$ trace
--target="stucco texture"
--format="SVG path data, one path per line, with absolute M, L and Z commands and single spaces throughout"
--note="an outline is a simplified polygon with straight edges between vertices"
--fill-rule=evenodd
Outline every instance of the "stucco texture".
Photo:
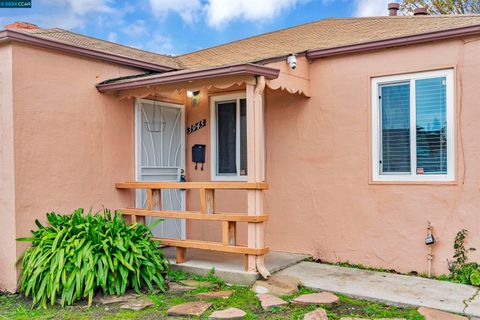
M 468 38 L 320 59 L 309 63 L 300 57 L 297 71 L 289 72 L 285 62 L 276 62 L 269 66 L 281 68 L 283 77 L 311 96 L 283 91 L 280 83 L 265 91 L 265 148 L 266 180 L 271 187 L 266 193 L 265 206 L 270 218 L 266 228 L 266 243 L 273 250 L 308 253 L 325 261 L 345 261 L 400 271 L 426 272 L 428 247 L 424 244 L 427 220 L 432 222 L 437 242 L 433 248 L 433 270 L 436 274 L 447 273 L 447 260 L 453 256 L 453 237 L 462 228 L 470 229 L 469 246 L 480 247 L 480 222 L 478 217 L 480 176 L 479 109 L 480 39 Z M 0 242 L 5 243 L 0 250 L 0 291 L 15 286 L 13 260 L 26 246 L 12 241 L 13 237 L 28 236 L 35 219 L 43 220 L 47 211 L 69 212 L 78 207 L 100 209 L 102 205 L 113 209 L 134 205 L 133 192 L 115 190 L 114 182 L 134 180 L 134 99 L 118 100 L 114 94 L 100 94 L 93 85 L 106 79 L 140 72 L 113 64 L 18 44 L 0 47 L 0 58 L 13 59 L 13 70 L 1 63 L 2 89 L 2 104 L 7 107 L 0 110 L 2 148 L 1 153 L 2 191 L 0 203 L 5 219 L 0 228 Z M 370 143 L 371 77 L 455 67 L 457 182 L 448 184 L 373 184 L 370 180 Z M 207 118 L 207 127 L 186 136 L 186 173 L 188 181 L 210 181 L 210 115 L 209 94 L 203 89 L 198 106 L 186 101 L 186 127 Z M 246 213 L 247 198 L 245 192 L 224 191 L 216 193 L 216 208 L 220 211 Z M 187 222 L 188 239 L 221 240 L 220 223 Z M 196 143 L 207 144 L 207 156 L 204 170 L 195 170 L 191 158 L 191 148 Z M 187 210 L 198 210 L 198 192 L 187 190 Z M 241 225 L 238 231 L 240 243 L 246 244 L 246 226 Z M 13 73 L 13 89 L 2 80 Z M 472 251 L 471 259 L 479 259 L 478 253 Z
M 8 173 L 14 177 L 14 192 L 9 192 L 7 201 L 13 201 L 15 207 L 1 213 L 9 218 L 0 225 L 0 235 L 2 242 L 1 255 L 9 254 L 8 258 L 0 260 L 1 279 L 0 290 L 14 290 L 15 277 L 11 277 L 14 263 L 5 243 L 9 243 L 16 237 L 29 236 L 36 220 L 45 221 L 45 213 L 53 211 L 64 213 L 82 207 L 86 209 L 116 208 L 132 205 L 132 193 L 120 192 L 114 188 L 114 183 L 132 179 L 134 175 L 134 159 L 133 102 L 125 100 L 120 102 L 112 95 L 100 94 L 95 88 L 96 83 L 109 78 L 139 73 L 140 71 L 104 62 L 18 44 L 0 47 L 1 53 L 9 47 L 13 52 L 13 144 L 14 165 Z M 26 248 L 26 243 L 16 243 L 15 255 L 19 254 Z M 9 137 L 2 135 L 2 142 Z M 12 224 L 12 214 L 16 214 Z M 2 179 L 5 170 L 2 166 Z
M 433 247 L 433 271 L 437 274 L 448 272 L 447 259 L 452 259 L 454 235 L 462 228 L 470 230 L 467 246 L 480 247 L 479 192 L 480 175 L 479 110 L 480 39 L 471 38 L 426 44 L 316 60 L 310 64 L 310 99 L 268 90 L 266 97 L 266 168 L 270 189 L 267 193 L 267 211 L 270 216 L 265 239 L 273 250 L 309 253 L 322 260 L 331 262 L 344 261 L 405 272 L 413 271 L 426 272 L 428 247 L 424 244 L 427 220 L 432 222 L 437 242 Z M 370 112 L 371 77 L 376 76 L 438 69 L 441 68 L 456 68 L 456 149 L 458 181 L 453 184 L 370 184 Z M 471 252 L 472 260 L 480 258 L 477 253 Z

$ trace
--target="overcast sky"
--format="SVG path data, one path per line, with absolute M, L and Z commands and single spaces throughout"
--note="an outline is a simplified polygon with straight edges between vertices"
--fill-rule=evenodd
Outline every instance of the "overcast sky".
M 200 49 L 251 36 L 329 17 L 339 17 L 387 15 L 387 3 L 393 0 L 220 0 L 149 0 L 127 1 L 103 0 L 32 0 L 32 9 L 0 9 L 0 22 L 2 26 L 14 21 L 25 21 L 37 24 L 43 28 L 57 27 L 158 53 L 179 54 Z

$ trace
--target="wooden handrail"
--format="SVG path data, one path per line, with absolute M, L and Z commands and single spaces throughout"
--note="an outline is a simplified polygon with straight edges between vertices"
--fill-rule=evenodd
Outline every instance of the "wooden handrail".
M 154 238 L 164 245 L 177 247 L 184 248 L 190 248 L 206 250 L 219 251 L 230 253 L 237 253 L 253 255 L 263 255 L 269 252 L 269 248 L 251 248 L 243 246 L 233 245 L 227 245 L 220 243 L 207 241 L 193 240 L 184 240 L 165 238 Z
M 249 256 L 262 256 L 270 251 L 268 247 L 255 247 L 241 246 L 236 243 L 237 227 L 237 222 L 243 222 L 260 226 L 268 220 L 268 216 L 259 212 L 255 214 L 224 213 L 215 211 L 215 189 L 234 190 L 246 190 L 257 193 L 268 189 L 268 184 L 263 182 L 258 183 L 242 182 L 122 182 L 115 185 L 116 189 L 146 189 L 146 208 L 130 208 L 120 209 L 124 215 L 131 216 L 132 223 L 137 223 L 137 217 L 143 217 L 147 216 L 156 217 L 221 222 L 222 226 L 222 242 L 216 242 L 184 239 L 186 240 L 162 238 L 154 238 L 165 245 L 176 247 L 177 253 L 177 264 L 186 261 L 186 248 L 192 248 L 242 254 Z M 198 189 L 200 199 L 199 203 L 200 211 L 188 211 L 166 210 L 162 210 L 161 189 Z M 245 259 L 245 267 L 248 271 L 248 259 Z
M 268 183 L 233 182 L 121 182 L 114 185 L 118 189 L 221 189 L 244 190 L 268 190 Z
M 216 221 L 246 222 L 254 223 L 258 223 L 268 221 L 268 215 L 251 216 L 243 214 L 225 213 L 220 212 L 216 212 L 213 214 L 203 214 L 198 211 L 181 211 L 167 210 L 153 211 L 145 209 L 131 208 L 125 208 L 119 210 L 125 215 L 148 216 L 156 217 L 184 219 L 191 220 Z

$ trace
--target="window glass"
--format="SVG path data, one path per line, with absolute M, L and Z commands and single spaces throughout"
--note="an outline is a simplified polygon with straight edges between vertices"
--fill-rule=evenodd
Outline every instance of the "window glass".
M 246 118 L 246 99 L 240 99 L 240 175 L 245 176 L 248 174 L 247 171 L 247 130 L 246 123 L 247 125 Z
M 446 105 L 446 77 L 440 77 L 438 78 L 415 80 L 416 98 L 416 132 L 417 174 L 447 174 L 447 128 Z
M 381 111 L 381 156 L 380 163 L 381 173 L 386 174 L 392 173 L 399 174 L 410 174 L 411 169 L 410 158 L 410 87 L 409 83 L 402 83 L 400 84 L 392 84 L 380 86 Z
M 226 102 L 221 102 L 216 104 L 217 114 L 217 173 L 219 174 L 236 175 L 236 140 L 237 112 L 236 101 L 230 101 Z

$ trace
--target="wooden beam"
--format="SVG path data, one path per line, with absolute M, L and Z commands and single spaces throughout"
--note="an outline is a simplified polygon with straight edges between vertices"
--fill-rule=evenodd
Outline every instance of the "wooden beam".
M 235 253 L 253 255 L 263 255 L 269 252 L 269 247 L 259 248 L 252 248 L 241 246 L 236 246 L 224 245 L 221 243 L 205 241 L 193 240 L 184 240 L 165 238 L 154 238 L 154 240 L 158 240 L 162 244 L 175 247 L 188 248 L 200 249 L 205 250 L 218 251 L 230 253 Z
M 124 215 L 147 216 L 168 218 L 172 218 L 192 220 L 215 221 L 228 221 L 243 222 L 258 223 L 263 222 L 268 220 L 268 216 L 266 215 L 251 216 L 243 214 L 234 214 L 217 212 L 214 214 L 201 214 L 200 212 L 190 211 L 175 211 L 171 210 L 151 211 L 144 209 L 137 209 L 125 208 L 119 210 Z
M 268 190 L 268 184 L 264 182 L 255 183 L 245 182 L 122 182 L 114 184 L 117 189 L 203 189 L 221 189 L 244 190 Z
M 225 245 L 236 245 L 236 222 L 230 221 L 223 221 L 222 224 L 222 243 Z

